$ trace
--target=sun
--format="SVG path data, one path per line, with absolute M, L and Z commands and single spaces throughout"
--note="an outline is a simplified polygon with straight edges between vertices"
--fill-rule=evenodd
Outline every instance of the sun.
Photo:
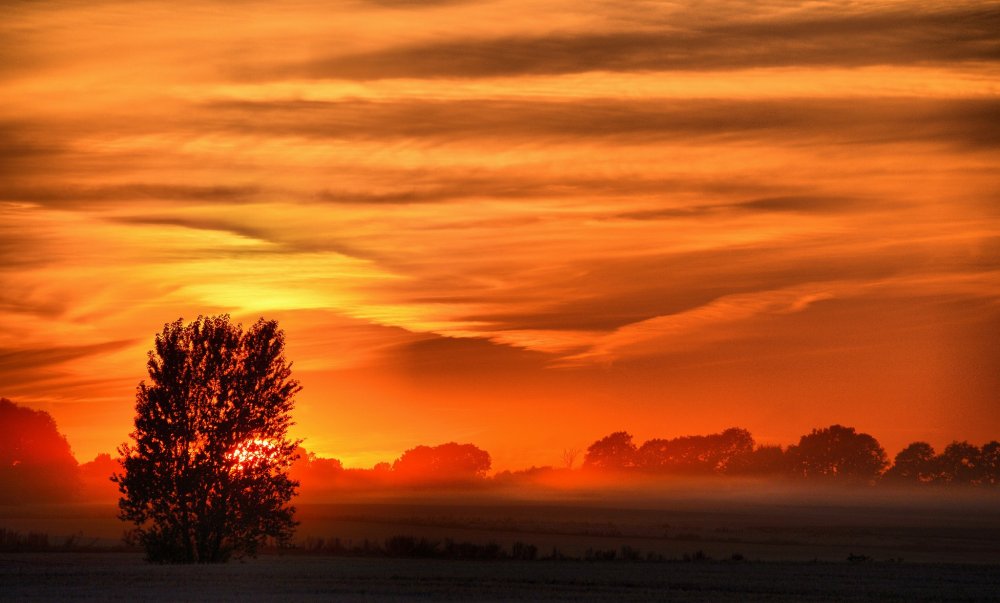
M 250 438 L 236 445 L 226 456 L 227 460 L 231 463 L 230 472 L 235 473 L 243 473 L 250 470 L 272 465 L 277 458 L 280 451 L 279 445 L 273 441 L 257 438 Z

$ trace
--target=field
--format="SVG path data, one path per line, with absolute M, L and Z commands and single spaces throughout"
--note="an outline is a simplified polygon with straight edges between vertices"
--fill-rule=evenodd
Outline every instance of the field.
M 405 559 L 365 559 L 306 556 L 264 556 L 252 561 L 221 566 L 153 566 L 143 563 L 139 555 L 126 553 L 0 555 L 0 580 L 4 585 L 5 600 L 201 600 L 388 601 L 421 600 L 684 601 L 988 601 L 1000 598 L 1000 577 L 995 566 L 936 564 L 858 564 L 813 562 L 672 562 L 657 564 L 619 562 L 545 561 L 456 561 Z
M 1000 601 L 1000 505 L 996 496 L 965 493 L 836 495 L 816 492 L 743 496 L 697 494 L 639 499 L 633 496 L 517 499 L 490 495 L 359 497 L 338 503 L 300 504 L 297 547 L 222 566 L 183 567 L 147 565 L 137 552 L 112 549 L 123 529 L 108 506 L 0 508 L 0 528 L 49 532 L 50 551 L 0 553 L 0 577 L 5 599 L 148 600 L 206 599 L 225 600 L 562 600 L 585 601 L 650 600 L 703 601 Z M 407 558 L 385 553 L 384 542 L 395 536 L 413 537 L 441 552 L 450 541 L 509 551 L 519 542 L 538 549 L 532 560 Z

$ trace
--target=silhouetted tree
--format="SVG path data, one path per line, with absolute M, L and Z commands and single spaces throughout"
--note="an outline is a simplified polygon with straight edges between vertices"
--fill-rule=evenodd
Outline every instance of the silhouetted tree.
M 929 483 L 937 479 L 940 472 L 938 460 L 934 448 L 927 442 L 915 442 L 910 444 L 896 455 L 892 467 L 886 472 L 885 479 L 893 482 L 914 484 Z
M 295 451 L 296 458 L 289 471 L 289 476 L 300 484 L 299 495 L 302 499 L 316 496 L 330 490 L 344 481 L 345 470 L 341 461 L 337 459 L 320 457 L 300 446 Z
M 62 502 L 76 494 L 79 486 L 78 466 L 65 437 L 59 433 L 55 421 L 47 412 L 22 407 L 7 399 L 0 397 L 0 504 L 40 502 Z
M 110 454 L 100 453 L 93 460 L 80 464 L 79 471 L 83 486 L 83 495 L 87 500 L 107 502 L 114 501 L 118 494 L 118 488 L 109 480 L 120 468 L 120 463 L 111 458 Z
M 736 456 L 726 469 L 727 473 L 738 475 L 759 476 L 771 476 L 783 474 L 787 474 L 789 469 L 789 461 L 781 446 L 773 445 L 764 445 L 756 448 L 750 454 Z
M 637 466 L 637 449 L 632 440 L 631 434 L 622 431 L 613 433 L 593 443 L 587 450 L 584 459 L 583 468 L 608 469 L 614 470 L 630 468 Z
M 994 440 L 987 443 L 981 448 L 984 473 L 984 484 L 996 486 L 1000 484 L 1000 442 Z
M 402 456 L 393 463 L 392 469 L 396 476 L 409 481 L 469 481 L 483 478 L 492 465 L 489 453 L 471 444 L 460 444 L 451 442 L 432 447 L 421 445 L 404 452 Z
M 755 449 L 755 442 L 749 430 L 734 427 L 724 431 L 713 439 L 713 453 L 710 457 L 710 461 L 714 466 L 716 471 L 725 472 L 732 466 L 740 463 L 742 459 L 751 455 Z
M 940 469 L 940 480 L 945 483 L 952 484 L 978 484 L 982 483 L 985 473 L 983 465 L 982 452 L 979 448 L 965 441 L 959 442 L 955 441 L 948 445 L 938 458 L 937 462 Z
M 300 388 L 283 356 L 284 335 L 275 322 L 262 319 L 246 330 L 225 316 L 201 317 L 186 326 L 180 320 L 166 324 L 156 338 L 147 365 L 150 383 L 141 382 L 137 388 L 135 426 L 130 442 L 119 448 L 123 473 L 115 475 L 122 496 L 119 501 L 120 518 L 135 523 L 134 534 L 151 562 L 208 563 L 225 561 L 231 554 L 252 556 L 268 537 L 280 542 L 289 540 L 295 524 L 290 503 L 298 485 L 286 475 L 298 443 L 287 438 L 294 395 Z
M 742 457 L 749 455 L 753 452 L 754 441 L 749 431 L 737 428 L 731 428 L 721 433 L 702 436 L 684 436 L 668 440 L 664 439 L 653 439 L 646 442 L 638 449 L 638 465 L 645 469 L 656 472 L 700 474 L 720 473 L 726 471 L 728 467 Z
M 575 448 L 564 449 L 562 455 L 563 469 L 572 470 L 581 451 L 579 448 L 573 447 Z
M 683 438 L 668 439 L 664 438 L 653 438 L 645 442 L 637 449 L 635 457 L 637 466 L 650 471 L 661 472 L 678 469 L 680 459 L 683 455 Z
M 886 453 L 874 437 L 864 433 L 857 433 L 854 428 L 834 425 L 827 428 L 812 431 L 810 434 L 802 436 L 797 446 L 790 447 L 788 453 L 791 470 L 794 475 L 809 478 L 826 478 L 844 481 L 871 483 L 878 477 L 888 464 Z

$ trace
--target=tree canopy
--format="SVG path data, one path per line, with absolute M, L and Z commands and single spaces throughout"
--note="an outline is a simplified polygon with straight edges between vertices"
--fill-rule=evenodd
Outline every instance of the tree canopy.
M 79 482 L 77 462 L 65 437 L 58 431 L 55 421 L 47 412 L 23 407 L 5 398 L 0 398 L 0 504 L 62 501 L 75 495 Z
M 299 442 L 287 438 L 294 395 L 301 389 L 284 357 L 284 335 L 275 322 L 261 319 L 246 330 L 225 316 L 201 317 L 187 325 L 180 320 L 165 325 L 148 356 L 149 383 L 142 381 L 137 388 L 135 426 L 130 441 L 120 447 L 122 473 L 114 475 L 120 489 L 120 519 L 135 523 L 134 535 L 152 562 L 207 563 L 224 561 L 231 556 L 255 555 L 260 545 L 269 538 L 282 542 L 289 540 L 295 525 L 293 508 L 289 503 L 299 485 L 287 476 Z
M 583 464 L 584 468 L 612 470 L 636 467 L 638 460 L 638 450 L 633 441 L 633 436 L 627 432 L 621 431 L 611 434 L 595 442 L 587 449 Z
M 939 463 L 933 447 L 928 442 L 913 442 L 897 454 L 894 459 L 893 465 L 886 474 L 886 479 L 893 482 L 914 484 L 929 483 L 939 478 Z
M 406 451 L 392 465 L 393 472 L 402 479 L 417 481 L 466 481 L 484 477 L 492 465 L 489 453 L 471 444 L 459 444 L 455 441 L 431 447 L 422 445 Z
M 827 428 L 815 429 L 810 433 L 801 437 L 798 445 L 791 447 L 788 452 L 793 473 L 808 478 L 823 478 L 866 483 L 874 482 L 889 464 L 884 450 L 875 438 L 868 434 L 856 432 L 854 428 L 840 425 L 833 425 Z
M 748 430 L 737 428 L 731 428 L 717 434 L 686 436 L 670 439 L 653 439 L 646 442 L 638 449 L 638 465 L 647 470 L 694 474 L 703 474 L 727 471 L 735 463 L 752 453 L 754 449 L 754 439 Z

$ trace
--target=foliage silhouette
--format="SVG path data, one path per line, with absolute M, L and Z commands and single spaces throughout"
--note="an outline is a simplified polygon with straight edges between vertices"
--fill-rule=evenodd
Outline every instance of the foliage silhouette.
M 613 433 L 593 443 L 587 450 L 584 458 L 583 467 L 591 469 L 619 470 L 635 467 L 638 461 L 638 451 L 632 440 L 632 435 L 624 431 Z
M 492 463 L 489 453 L 471 444 L 461 444 L 451 442 L 432 447 L 422 445 L 406 451 L 391 465 L 396 478 L 406 481 L 423 481 L 427 482 L 444 481 L 470 481 L 482 478 L 490 468 Z
M 940 472 L 939 480 L 951 484 L 981 484 L 986 476 L 982 455 L 982 451 L 977 447 L 965 441 L 960 442 L 956 441 L 948 445 L 938 458 L 937 462 Z
M 874 437 L 864 433 L 857 433 L 854 428 L 837 425 L 822 429 L 814 429 L 810 434 L 802 436 L 797 446 L 790 447 L 786 454 L 790 456 L 790 466 L 794 475 L 809 478 L 823 478 L 849 482 L 872 483 L 879 477 L 888 464 L 885 451 Z
M 335 481 L 343 474 L 345 470 L 341 461 L 337 459 L 320 457 L 300 446 L 295 449 L 296 460 L 292 465 L 289 472 L 291 477 L 302 484 L 330 483 Z
M 913 442 L 897 454 L 894 459 L 893 466 L 885 473 L 885 479 L 892 482 L 914 484 L 929 483 L 939 478 L 940 470 L 937 456 L 934 449 L 928 442 Z
M 748 454 L 736 456 L 726 467 L 726 472 L 730 474 L 752 476 L 775 476 L 787 474 L 789 469 L 789 459 L 780 445 L 761 445 Z
M 7 504 L 62 501 L 75 496 L 79 488 L 78 466 L 65 437 L 58 431 L 55 421 L 47 412 L 22 407 L 5 398 L 0 398 L 0 504 Z
M 85 500 L 96 502 L 114 502 L 118 495 L 118 491 L 114 484 L 109 481 L 109 477 L 121 468 L 119 462 L 106 453 L 100 453 L 93 460 L 79 465 L 79 472 L 82 484 L 81 496 Z
M 653 439 L 646 442 L 638 449 L 638 465 L 650 471 L 689 474 L 708 474 L 725 472 L 753 453 L 754 441 L 749 431 L 738 428 L 730 428 L 719 434 L 687 436 L 670 439 Z
M 983 484 L 995 486 L 1000 485 L 1000 442 L 994 440 L 985 444 L 981 449 L 984 474 Z
M 135 523 L 134 537 L 144 547 L 149 561 L 176 563 L 210 563 L 226 561 L 230 556 L 254 556 L 261 544 L 270 538 L 280 544 L 288 541 L 295 527 L 294 508 L 288 504 L 299 486 L 287 474 L 299 442 L 287 439 L 294 394 L 301 390 L 283 356 L 284 335 L 275 322 L 262 319 L 246 330 L 223 316 L 199 318 L 186 326 L 180 320 L 166 324 L 156 338 L 147 365 L 151 383 L 141 382 L 137 388 L 134 440 L 119 447 L 123 472 L 112 477 L 120 486 L 119 518 Z

